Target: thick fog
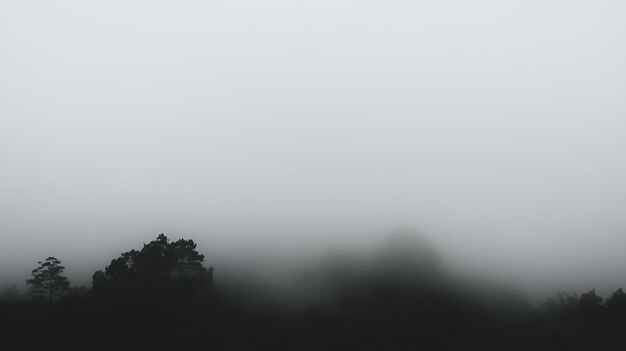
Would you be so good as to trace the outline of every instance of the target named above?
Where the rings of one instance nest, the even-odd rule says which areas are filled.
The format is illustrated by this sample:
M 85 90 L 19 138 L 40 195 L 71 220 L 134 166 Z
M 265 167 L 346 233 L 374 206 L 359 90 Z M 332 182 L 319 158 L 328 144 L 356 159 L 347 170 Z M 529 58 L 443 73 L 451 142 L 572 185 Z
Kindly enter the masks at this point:
M 228 273 L 228 261 L 242 265 L 269 257 L 287 266 L 338 250 L 369 250 L 382 242 L 385 235 L 398 226 L 413 226 L 432 241 L 448 270 L 461 275 L 478 273 L 505 280 L 532 294 L 597 288 L 601 295 L 626 284 L 626 26 L 626 3 L 619 1 L 414 1 L 394 0 L 140 1 L 0 0 L 0 282 L 23 282 L 39 260 L 49 256 L 61 258 L 74 285 L 89 284 L 90 274 L 116 256 L 153 239 L 158 233 L 194 239 L 216 271 L 216 281 Z

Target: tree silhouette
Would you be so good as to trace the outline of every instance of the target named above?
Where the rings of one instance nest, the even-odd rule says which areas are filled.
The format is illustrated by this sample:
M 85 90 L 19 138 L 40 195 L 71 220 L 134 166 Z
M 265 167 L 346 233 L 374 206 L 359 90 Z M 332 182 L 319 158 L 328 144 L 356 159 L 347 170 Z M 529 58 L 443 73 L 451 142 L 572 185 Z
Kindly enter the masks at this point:
M 567 311 L 569 312 L 575 310 L 576 306 L 578 305 L 579 297 L 577 293 L 571 294 L 567 292 L 562 291 L 558 291 L 555 296 L 547 298 L 547 303 L 548 307 L 555 310 L 562 311 Z
M 611 317 L 617 317 L 621 318 L 626 317 L 626 293 L 620 288 L 614 292 L 611 297 L 606 300 L 606 305 L 608 312 Z
M 602 312 L 603 306 L 603 299 L 595 293 L 595 289 L 591 289 L 589 292 L 581 294 L 578 304 L 577 308 L 583 317 L 588 318 L 594 317 L 598 315 Z
M 66 277 L 61 275 L 65 268 L 65 267 L 61 265 L 61 261 L 54 257 L 48 257 L 46 260 L 37 262 L 41 265 L 32 271 L 33 278 L 26 280 L 26 283 L 30 285 L 30 294 L 38 298 L 48 298 L 49 301 L 62 296 L 65 291 L 69 289 L 70 282 Z
M 177 294 L 183 294 L 209 286 L 212 281 L 213 267 L 207 269 L 203 267 L 204 255 L 197 253 L 195 241 L 182 239 L 172 242 L 162 233 L 156 239 L 144 245 L 141 250 L 132 250 L 121 254 L 121 256 L 112 260 L 110 264 L 105 269 L 96 271 L 92 278 L 94 292 L 111 291 L 126 293 L 134 293 L 145 294 L 149 293 L 154 296 L 170 292 Z
M 204 269 L 202 263 L 204 259 L 204 255 L 200 254 L 195 250 L 197 245 L 191 240 L 178 239 L 180 240 L 171 243 L 169 247 L 173 263 L 173 272 L 178 276 L 189 276 L 198 274 Z

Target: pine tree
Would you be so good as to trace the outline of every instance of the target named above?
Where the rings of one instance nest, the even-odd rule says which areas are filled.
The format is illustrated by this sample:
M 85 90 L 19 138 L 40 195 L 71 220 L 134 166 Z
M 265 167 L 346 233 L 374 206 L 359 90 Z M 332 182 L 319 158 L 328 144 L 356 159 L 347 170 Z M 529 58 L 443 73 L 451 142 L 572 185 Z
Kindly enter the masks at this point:
M 65 267 L 61 265 L 61 261 L 53 257 L 49 257 L 44 261 L 39 261 L 40 266 L 32 271 L 33 278 L 25 281 L 30 285 L 30 294 L 39 298 L 46 298 L 51 301 L 62 296 L 65 291 L 69 289 L 69 281 L 66 277 L 61 275 L 65 268 Z

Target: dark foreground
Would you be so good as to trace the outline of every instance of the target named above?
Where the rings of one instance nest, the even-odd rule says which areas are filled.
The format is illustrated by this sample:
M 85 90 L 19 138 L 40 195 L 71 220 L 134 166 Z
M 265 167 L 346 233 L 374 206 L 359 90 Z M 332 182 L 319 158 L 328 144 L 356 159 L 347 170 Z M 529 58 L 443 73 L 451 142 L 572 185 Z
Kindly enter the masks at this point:
M 355 286 L 353 290 L 347 290 L 333 302 L 300 308 L 287 308 L 277 304 L 235 300 L 223 296 L 217 291 L 191 299 L 127 301 L 97 297 L 85 291 L 83 296 L 70 296 L 54 303 L 26 301 L 0 304 L 0 350 L 46 349 L 51 350 L 122 350 L 179 349 L 192 348 L 196 350 L 312 350 L 625 350 L 626 325 L 623 313 L 617 313 L 605 306 L 597 306 L 587 310 L 581 297 L 574 306 L 567 301 L 541 309 L 509 302 L 500 305 L 471 301 L 448 291 L 417 291 L 388 284 L 371 282 L 366 286 Z
M 592 291 L 579 295 L 559 294 L 541 306 L 533 306 L 509 292 L 491 290 L 485 287 L 477 290 L 457 282 L 435 268 L 434 259 L 418 261 L 406 256 L 429 257 L 428 251 L 394 251 L 389 260 L 383 255 L 368 263 L 359 262 L 360 271 L 337 268 L 327 281 L 323 299 L 312 298 L 300 303 L 288 302 L 278 296 L 263 295 L 251 284 L 243 284 L 237 289 L 220 286 L 219 279 L 213 280 L 213 270 L 202 265 L 204 257 L 196 252 L 193 241 L 170 242 L 164 235 L 140 249 L 124 253 L 103 270 L 94 273 L 92 288 L 68 288 L 59 261 L 52 258 L 33 272 L 31 298 L 6 293 L 0 300 L 0 350 L 388 350 L 626 350 L 626 294 L 620 289 L 604 301 Z

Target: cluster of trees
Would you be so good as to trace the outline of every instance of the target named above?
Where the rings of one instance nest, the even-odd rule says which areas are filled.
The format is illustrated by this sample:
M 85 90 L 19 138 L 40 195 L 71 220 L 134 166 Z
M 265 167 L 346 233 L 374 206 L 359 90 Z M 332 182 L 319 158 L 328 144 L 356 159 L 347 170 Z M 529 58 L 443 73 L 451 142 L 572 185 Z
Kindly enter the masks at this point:
M 144 245 L 142 249 L 129 251 L 121 254 L 118 258 L 112 259 L 109 265 L 103 270 L 99 270 L 94 273 L 92 279 L 92 290 L 94 294 L 126 298 L 148 298 L 189 297 L 190 295 L 204 292 L 211 287 L 213 280 L 213 267 L 206 268 L 203 266 L 204 256 L 196 251 L 196 243 L 192 240 L 181 239 L 176 241 L 170 241 L 164 234 L 160 234 L 156 239 Z M 70 282 L 63 274 L 65 267 L 61 265 L 61 261 L 54 257 L 49 257 L 43 261 L 38 262 L 40 266 L 32 271 L 32 278 L 26 281 L 30 288 L 29 295 L 37 299 L 58 300 L 69 290 Z
M 595 289 L 580 295 L 563 292 L 559 292 L 553 297 L 548 299 L 547 306 L 551 311 L 561 316 L 569 317 L 578 316 L 586 319 L 609 318 L 617 318 L 626 319 L 626 294 L 622 288 L 618 288 L 609 298 L 605 299 L 597 295 Z

